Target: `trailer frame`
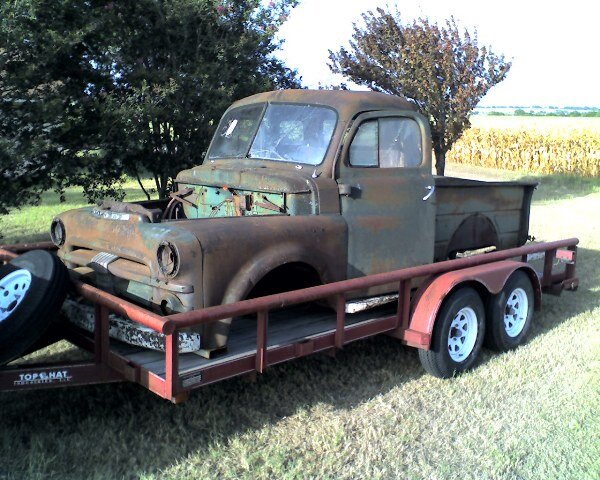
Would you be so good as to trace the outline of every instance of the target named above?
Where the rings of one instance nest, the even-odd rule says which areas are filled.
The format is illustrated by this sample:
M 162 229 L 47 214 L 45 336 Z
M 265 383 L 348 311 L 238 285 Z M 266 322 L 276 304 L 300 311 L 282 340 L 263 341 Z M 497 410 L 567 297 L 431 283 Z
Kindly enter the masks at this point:
M 384 333 L 399 339 L 403 344 L 424 349 L 429 349 L 430 333 L 423 328 L 416 329 L 412 322 L 415 299 L 423 296 L 423 290 L 418 295 L 411 288 L 411 281 L 424 277 L 430 284 L 446 282 L 444 275 L 452 271 L 452 288 L 463 281 L 481 281 L 494 276 L 510 261 L 515 268 L 528 268 L 528 258 L 543 258 L 543 270 L 537 274 L 539 291 L 559 296 L 562 290 L 576 290 L 580 281 L 576 278 L 577 237 L 550 242 L 534 243 L 515 248 L 386 272 L 188 312 L 162 316 L 76 279 L 72 279 L 73 293 L 94 304 L 95 329 L 92 335 L 73 326 L 57 323 L 48 334 L 26 353 L 30 353 L 63 339 L 93 354 L 93 360 L 0 366 L 0 391 L 36 389 L 127 381 L 134 382 L 175 404 L 185 401 L 191 391 L 203 386 L 240 375 L 263 373 L 266 367 L 319 352 L 335 353 L 351 342 Z M 179 368 L 178 332 L 185 328 L 241 315 L 253 315 L 256 323 L 256 347 L 245 355 L 183 372 Z M 335 327 L 286 344 L 269 346 L 269 315 L 272 310 L 319 300 L 331 300 L 335 307 Z M 115 350 L 109 337 L 109 311 L 164 334 L 164 374 L 156 373 Z M 398 301 L 395 313 L 351 324 L 347 323 L 345 308 L 347 293 L 390 283 L 398 284 Z M 20 253 L 34 249 L 55 250 L 51 242 L 0 246 L 0 261 L 9 261 Z M 564 271 L 555 274 L 553 267 L 557 261 L 566 264 Z

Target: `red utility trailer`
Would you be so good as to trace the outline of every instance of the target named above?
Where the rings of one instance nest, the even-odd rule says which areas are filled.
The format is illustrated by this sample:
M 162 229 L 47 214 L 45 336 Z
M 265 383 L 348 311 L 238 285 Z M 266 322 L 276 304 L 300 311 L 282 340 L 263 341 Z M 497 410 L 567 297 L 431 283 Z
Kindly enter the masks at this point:
M 481 254 L 378 274 L 177 314 L 162 316 L 73 278 L 71 295 L 94 305 L 94 332 L 90 334 L 70 324 L 57 322 L 43 339 L 24 355 L 63 339 L 92 353 L 91 361 L 18 365 L 10 363 L 0 368 L 0 391 L 36 389 L 122 381 L 136 382 L 160 396 L 175 403 L 183 402 L 193 389 L 239 375 L 262 373 L 266 367 L 318 352 L 334 352 L 350 342 L 379 334 L 387 334 L 407 345 L 418 348 L 423 367 L 436 376 L 447 377 L 472 366 L 484 340 L 496 350 L 507 350 L 520 344 L 526 335 L 532 311 L 541 309 L 541 293 L 559 294 L 564 290 L 576 290 L 578 286 L 575 270 L 578 239 L 573 238 L 554 242 L 533 243 L 517 248 Z M 179 353 L 179 332 L 188 327 L 231 317 L 235 318 L 227 351 L 210 359 L 191 353 Z M 109 313 L 114 313 L 153 330 L 164 337 L 164 351 L 154 351 L 126 344 L 109 338 Z M 346 313 L 346 295 L 350 292 L 392 283 L 398 285 L 398 300 L 373 309 L 351 314 Z M 31 249 L 54 249 L 51 243 L 4 246 L 0 248 L 0 260 L 6 262 Z M 543 260 L 539 273 L 527 262 L 534 259 Z M 314 305 L 315 300 L 336 305 L 334 310 Z M 559 271 L 554 267 L 564 265 Z

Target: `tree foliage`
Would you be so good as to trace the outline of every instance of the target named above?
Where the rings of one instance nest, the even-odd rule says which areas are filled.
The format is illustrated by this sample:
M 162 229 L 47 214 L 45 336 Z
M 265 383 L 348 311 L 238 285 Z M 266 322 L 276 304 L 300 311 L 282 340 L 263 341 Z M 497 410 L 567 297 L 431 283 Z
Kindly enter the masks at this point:
M 153 175 L 161 197 L 165 196 L 168 180 L 181 168 L 200 163 L 214 129 L 222 113 L 232 101 L 254 93 L 279 87 L 299 87 L 293 74 L 271 55 L 278 45 L 272 40 L 276 29 L 285 16 L 290 3 L 273 4 L 263 9 L 258 1 L 238 1 L 217 5 L 213 2 L 181 0 L 161 3 L 147 0 L 143 2 L 127 2 L 115 7 L 121 48 L 112 56 L 116 85 L 103 104 L 106 135 L 103 139 L 102 147 L 106 157 L 112 161 L 119 158 L 127 173 L 138 176 L 144 169 Z
M 479 46 L 476 31 L 474 35 L 465 30 L 461 31 L 453 17 L 441 26 L 421 17 L 411 23 L 402 24 L 399 12 L 386 11 L 380 8 L 363 14 L 363 25 L 354 24 L 354 31 L 349 49 L 343 48 L 336 52 L 330 51 L 330 69 L 335 73 L 339 73 L 355 83 L 367 86 L 373 90 L 406 97 L 415 104 L 418 110 L 429 119 L 436 160 L 436 169 L 439 176 L 444 174 L 446 153 L 469 125 L 469 114 L 490 88 L 504 79 L 511 65 L 503 56 L 494 54 L 489 48 Z
M 59 188 L 67 182 L 67 176 L 85 151 L 97 132 L 93 125 L 98 123 L 98 112 L 93 98 L 96 92 L 110 87 L 110 76 L 91 63 L 88 58 L 100 58 L 101 52 L 93 52 L 94 45 L 99 46 L 98 39 L 105 35 L 96 21 L 88 21 L 99 17 L 103 9 L 89 4 L 79 5 L 75 2 L 4 1 L 0 3 L 0 187 L 2 208 L 21 205 L 39 197 L 40 192 L 52 186 Z
M 274 35 L 297 0 L 279 0 L 264 4 L 258 0 L 139 0 L 132 2 L 61 0 L 50 2 L 39 0 L 17 0 L 0 2 L 0 157 L 2 161 L 1 182 L 23 191 L 19 201 L 1 197 L 0 204 L 13 205 L 36 198 L 43 189 L 53 187 L 59 191 L 70 185 L 81 185 L 89 199 L 120 195 L 119 182 L 125 174 L 141 177 L 148 175 L 153 178 L 160 196 L 167 196 L 169 181 L 180 169 L 200 163 L 220 115 L 232 101 L 256 92 L 277 88 L 299 86 L 296 75 L 272 55 L 279 46 Z

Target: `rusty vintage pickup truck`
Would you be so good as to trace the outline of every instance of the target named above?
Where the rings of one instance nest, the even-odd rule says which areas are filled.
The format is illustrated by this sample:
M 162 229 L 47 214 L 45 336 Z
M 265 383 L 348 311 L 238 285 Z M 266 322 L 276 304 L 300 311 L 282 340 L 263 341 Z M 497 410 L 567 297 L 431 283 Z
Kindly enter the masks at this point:
M 52 223 L 51 236 L 65 265 L 98 287 L 163 314 L 188 311 L 283 291 L 453 258 L 460 252 L 488 247 L 503 249 L 523 245 L 528 237 L 530 202 L 536 184 L 520 182 L 488 182 L 432 176 L 431 145 L 428 122 L 403 98 L 372 92 L 286 90 L 258 94 L 234 103 L 223 115 L 202 165 L 178 173 L 171 199 L 132 203 L 106 202 L 100 206 L 63 212 Z M 231 319 L 205 325 L 200 332 L 203 351 L 210 352 L 226 347 Z M 354 293 L 360 299 L 386 295 L 398 286 L 383 286 Z

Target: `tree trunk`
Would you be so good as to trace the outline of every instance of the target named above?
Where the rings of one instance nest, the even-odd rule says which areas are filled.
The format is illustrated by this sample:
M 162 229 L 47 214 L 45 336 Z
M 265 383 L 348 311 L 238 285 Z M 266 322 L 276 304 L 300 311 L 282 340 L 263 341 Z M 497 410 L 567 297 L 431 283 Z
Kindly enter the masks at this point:
M 445 170 L 446 156 L 447 150 L 436 148 L 434 150 L 436 163 L 435 161 L 436 174 L 440 176 L 444 176 Z
M 168 198 L 168 190 L 169 184 L 168 186 L 169 175 L 165 174 L 159 174 L 155 173 L 154 176 L 155 183 L 157 190 L 158 195 L 160 199 Z
M 146 196 L 148 201 L 152 198 L 151 197 L 149 193 L 145 188 L 139 175 L 138 171 L 136 169 L 135 174 L 136 178 L 141 189 Z
M 162 188 L 158 174 L 154 173 L 154 178 L 156 189 L 159 199 L 163 199 L 163 193 Z
M 161 182 L 161 198 L 167 198 L 168 196 L 169 190 L 168 192 L 169 187 L 168 180 L 169 180 L 169 176 L 168 175 L 163 173 L 160 178 Z

